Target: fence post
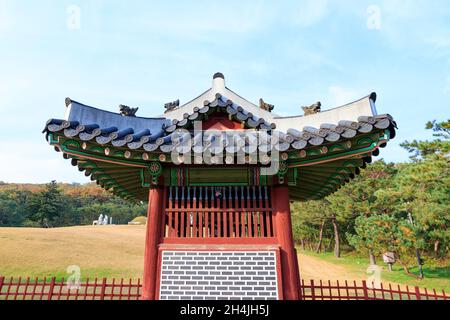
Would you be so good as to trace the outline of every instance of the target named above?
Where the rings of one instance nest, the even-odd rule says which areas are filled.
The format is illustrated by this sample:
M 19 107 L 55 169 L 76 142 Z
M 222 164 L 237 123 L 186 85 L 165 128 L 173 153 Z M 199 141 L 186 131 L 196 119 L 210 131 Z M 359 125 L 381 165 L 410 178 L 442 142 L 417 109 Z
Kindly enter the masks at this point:
M 0 298 L 1 296 L 2 290 L 4 282 L 4 276 L 0 276 Z
M 421 295 L 420 290 L 418 286 L 415 287 L 415 292 L 417 300 L 421 300 Z
M 106 289 L 106 278 L 103 278 L 102 283 L 101 291 L 100 300 L 104 300 L 105 293 Z
M 367 285 L 365 280 L 362 281 L 363 290 L 364 300 L 369 300 L 368 291 Z
M 304 294 L 304 281 L 302 278 L 301 281 L 299 292 L 299 300 L 304 300 L 303 296 Z
M 50 284 L 50 286 L 47 298 L 48 300 L 52 300 L 53 290 L 54 292 L 55 280 L 56 280 L 55 277 L 52 277 Z
M 310 280 L 311 290 L 311 296 L 312 300 L 315 300 L 315 293 L 314 280 L 312 279 Z

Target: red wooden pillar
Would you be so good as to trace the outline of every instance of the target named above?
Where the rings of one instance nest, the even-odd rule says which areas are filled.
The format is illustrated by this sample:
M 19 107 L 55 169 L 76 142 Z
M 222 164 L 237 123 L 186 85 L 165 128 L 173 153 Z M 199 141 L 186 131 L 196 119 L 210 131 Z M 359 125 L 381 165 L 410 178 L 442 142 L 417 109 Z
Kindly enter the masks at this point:
M 283 296 L 285 300 L 299 300 L 300 284 L 300 280 L 296 250 L 294 246 L 292 230 L 289 198 L 288 187 L 285 185 L 279 185 L 272 188 L 272 204 L 275 221 L 276 234 L 281 250 L 281 260 L 283 289 Z
M 149 194 L 148 209 L 146 228 L 146 237 L 144 259 L 144 269 L 142 293 L 142 300 L 155 300 L 156 286 L 158 280 L 157 277 L 158 247 L 161 237 L 161 227 L 160 225 L 163 212 L 164 191 L 162 187 L 156 186 L 150 188 Z

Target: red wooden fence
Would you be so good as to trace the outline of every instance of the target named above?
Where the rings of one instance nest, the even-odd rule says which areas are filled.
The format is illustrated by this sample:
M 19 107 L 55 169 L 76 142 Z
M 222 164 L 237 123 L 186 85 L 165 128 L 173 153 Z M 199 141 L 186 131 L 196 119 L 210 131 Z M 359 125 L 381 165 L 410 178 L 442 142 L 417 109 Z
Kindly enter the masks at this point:
M 140 298 L 142 286 L 139 279 L 136 281 L 122 279 L 118 281 L 115 279 L 109 281 L 105 278 L 98 280 L 96 277 L 93 281 L 88 279 L 84 282 L 81 282 L 78 289 L 69 289 L 67 282 L 64 278 L 58 282 L 54 277 L 49 280 L 45 278 L 41 281 L 36 278 L 32 279 L 29 278 L 23 279 L 21 277 L 17 279 L 11 278 L 0 277 L 0 300 L 136 300 Z
M 308 281 L 302 280 L 301 285 L 302 300 L 450 300 L 450 295 L 446 294 L 444 290 L 438 292 L 434 289 L 430 290 L 417 287 L 411 288 L 405 285 L 402 289 L 399 284 L 394 287 L 389 283 L 387 287 L 381 283 L 379 288 L 372 285 L 368 285 L 365 280 L 358 283 L 355 281 L 350 282 L 346 281 L 337 281 L 333 283 L 330 281 L 325 282 L 321 280 L 315 282 L 312 280 Z
M 139 279 L 137 281 L 120 279 L 118 282 L 115 278 L 109 281 L 105 278 L 101 279 L 87 280 L 79 285 L 79 289 L 68 289 L 67 281 L 63 279 L 57 282 L 55 278 L 41 280 L 26 278 L 10 278 L 0 277 L 0 300 L 136 300 L 140 298 L 142 286 Z M 401 288 L 398 284 L 394 289 L 390 283 L 387 288 L 381 284 L 380 288 L 374 288 L 363 281 L 359 283 L 344 281 L 338 282 L 309 281 L 301 280 L 302 300 L 450 300 L 450 295 L 446 294 L 444 290 L 440 291 L 423 289 L 418 287 L 411 288 L 407 286 Z

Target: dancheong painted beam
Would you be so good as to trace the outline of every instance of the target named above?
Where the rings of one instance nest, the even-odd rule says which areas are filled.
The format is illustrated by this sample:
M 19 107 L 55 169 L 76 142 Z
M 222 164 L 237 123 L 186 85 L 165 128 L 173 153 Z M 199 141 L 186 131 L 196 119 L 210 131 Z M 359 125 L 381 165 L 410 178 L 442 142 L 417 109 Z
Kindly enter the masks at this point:
M 395 135 L 396 123 L 390 115 L 378 115 L 375 108 L 376 94 L 371 94 L 359 100 L 337 108 L 321 111 L 320 102 L 304 108 L 305 115 L 282 117 L 271 111 L 275 108 L 261 99 L 258 105 L 246 100 L 226 87 L 223 74 L 217 73 L 209 90 L 180 107 L 179 100 L 165 104 L 166 111 L 160 116 L 148 118 L 135 116 L 137 109 L 120 105 L 120 113 L 94 108 L 67 98 L 65 119 L 49 119 L 43 131 L 49 143 L 84 174 L 102 187 L 130 201 L 148 201 L 148 211 L 142 299 L 300 299 L 298 264 L 292 236 L 292 228 L 289 204 L 291 200 L 303 201 L 325 197 L 356 176 Z

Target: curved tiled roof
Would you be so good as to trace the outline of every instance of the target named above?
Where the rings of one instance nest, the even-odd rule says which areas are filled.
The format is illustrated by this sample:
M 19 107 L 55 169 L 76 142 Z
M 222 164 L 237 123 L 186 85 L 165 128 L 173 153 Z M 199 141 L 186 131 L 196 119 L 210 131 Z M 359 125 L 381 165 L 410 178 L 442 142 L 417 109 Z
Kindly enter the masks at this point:
M 396 123 L 390 115 L 364 116 L 359 116 L 357 121 L 341 120 L 336 124 L 323 123 L 319 128 L 305 126 L 302 131 L 292 127 L 285 132 L 276 131 L 276 125 L 254 115 L 220 94 L 216 94 L 214 102 L 205 101 L 203 107 L 194 108 L 192 115 L 186 112 L 182 121 L 162 118 L 151 118 L 127 117 L 94 108 L 76 103 L 77 110 L 76 115 L 82 115 L 77 119 L 72 113 L 68 120 L 54 119 L 48 120 L 43 132 L 54 132 L 61 133 L 68 137 L 94 142 L 100 145 L 111 145 L 115 147 L 124 147 L 133 150 L 142 149 L 149 152 L 159 151 L 168 152 L 181 144 L 180 136 L 176 130 L 181 129 L 193 129 L 193 121 L 204 121 L 209 114 L 216 112 L 223 112 L 234 119 L 243 123 L 246 128 L 260 130 L 266 130 L 272 136 L 277 133 L 279 143 L 272 145 L 281 152 L 291 149 L 301 150 L 309 146 L 319 146 L 325 143 L 354 138 L 356 135 L 369 133 L 375 129 L 389 129 L 391 138 L 395 137 Z M 97 123 L 93 123 L 94 119 L 100 119 L 108 125 L 103 127 Z M 242 134 L 237 130 L 231 134 L 237 135 Z M 245 149 L 245 145 L 240 146 Z
M 227 151 L 224 167 L 234 163 L 232 155 L 245 155 L 244 164 L 240 168 L 262 169 L 268 163 L 266 153 L 280 151 L 280 159 L 286 171 L 279 171 L 263 183 L 272 183 L 278 174 L 288 177 L 290 199 L 302 200 L 315 199 L 328 195 L 357 175 L 371 160 L 372 155 L 379 155 L 379 149 L 385 146 L 388 140 L 395 137 L 397 125 L 389 114 L 377 115 L 375 107 L 376 94 L 372 94 L 347 105 L 306 116 L 283 117 L 261 109 L 225 87 L 223 76 L 217 76 L 213 81 L 213 87 L 195 99 L 161 117 L 151 118 L 128 116 L 91 107 L 69 99 L 66 100 L 66 119 L 49 119 L 43 131 L 50 143 L 86 175 L 103 187 L 124 198 L 146 201 L 148 188 L 154 182 L 149 169 L 154 165 L 165 166 L 164 173 L 172 179 L 173 170 L 180 170 L 171 165 L 172 159 L 166 154 L 174 150 L 184 154 L 192 149 L 197 153 L 211 151 L 214 155 Z M 212 120 L 207 125 L 225 119 L 240 124 L 242 128 L 251 130 L 224 130 L 218 139 L 216 135 L 218 130 L 202 131 L 203 135 L 197 135 L 195 123 Z M 250 144 L 249 134 L 260 134 L 257 147 L 260 152 L 257 157 L 261 166 L 253 168 L 255 146 Z

